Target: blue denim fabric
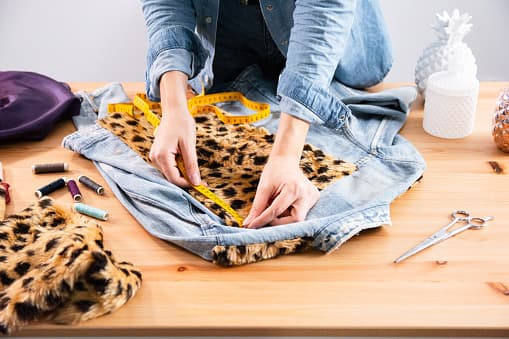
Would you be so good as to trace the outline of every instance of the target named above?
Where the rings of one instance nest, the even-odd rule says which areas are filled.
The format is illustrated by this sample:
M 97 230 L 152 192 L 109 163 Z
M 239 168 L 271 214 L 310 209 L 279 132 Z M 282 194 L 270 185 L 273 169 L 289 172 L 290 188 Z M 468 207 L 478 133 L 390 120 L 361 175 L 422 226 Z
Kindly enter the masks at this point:
M 321 191 L 319 201 L 310 211 L 305 221 L 286 225 L 252 229 L 228 227 L 217 217 L 185 191 L 167 181 L 156 169 L 144 161 L 117 137 L 94 123 L 96 117 L 105 113 L 107 103 L 125 101 L 125 94 L 119 84 L 113 84 L 88 94 L 89 100 L 83 100 L 80 116 L 73 118 L 79 130 L 63 139 L 63 146 L 79 153 L 93 161 L 119 200 L 150 234 L 178 245 L 208 260 L 213 258 L 212 249 L 216 246 L 244 245 L 266 243 L 303 237 L 311 237 L 315 248 L 328 253 L 364 229 L 391 223 L 389 211 L 390 203 L 409 188 L 423 174 L 425 162 L 416 149 L 398 133 L 406 119 L 410 104 L 417 94 L 414 88 L 406 87 L 375 93 L 369 93 L 349 88 L 336 82 L 330 91 L 346 105 L 351 114 L 345 116 L 344 124 L 335 129 L 323 125 L 312 125 L 306 141 L 336 157 L 357 164 L 358 170 L 351 175 L 343 178 Z M 243 92 L 250 99 L 271 103 L 272 116 L 257 123 L 275 133 L 279 120 L 280 109 L 276 95 L 276 83 L 265 76 L 258 66 L 254 65 L 245 69 L 232 84 L 230 89 Z M 234 104 L 228 104 L 229 112 L 247 113 Z M 97 106 L 97 113 L 92 109 Z
M 286 65 L 279 78 L 278 94 L 282 99 L 280 105 L 282 111 L 309 122 L 325 123 L 329 127 L 336 128 L 343 124 L 349 111 L 345 104 L 331 93 L 331 88 L 336 81 L 351 87 L 363 88 L 376 84 L 384 78 L 392 66 L 392 52 L 387 30 L 377 0 L 332 0 L 319 2 L 286 0 L 276 1 L 260 0 L 260 6 L 246 6 L 245 11 L 261 10 L 264 23 L 256 18 L 252 20 L 234 20 L 241 16 L 238 8 L 232 10 L 234 0 L 172 0 L 142 0 L 149 40 L 146 79 L 148 97 L 159 101 L 159 79 L 166 71 L 177 70 L 188 74 L 191 86 L 200 93 L 202 82 L 207 89 L 223 85 L 214 81 L 213 62 L 215 57 L 229 60 L 231 70 L 242 69 L 252 63 L 249 47 L 260 49 L 253 31 L 263 32 L 266 25 L 274 44 L 286 60 Z M 219 40 L 225 32 L 218 32 L 218 28 L 228 30 L 232 40 L 238 44 L 237 53 L 224 55 L 225 51 Z M 218 19 L 231 16 L 237 27 L 219 24 Z M 218 13 L 227 9 L 229 14 Z M 258 55 L 256 61 L 261 61 Z

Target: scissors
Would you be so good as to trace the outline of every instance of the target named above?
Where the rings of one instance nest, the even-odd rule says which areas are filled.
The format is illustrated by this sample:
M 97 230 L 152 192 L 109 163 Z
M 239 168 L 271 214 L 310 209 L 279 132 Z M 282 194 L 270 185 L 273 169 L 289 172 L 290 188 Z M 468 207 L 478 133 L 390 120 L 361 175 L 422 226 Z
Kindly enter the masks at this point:
M 491 216 L 482 218 L 480 217 L 470 217 L 470 215 L 467 211 L 461 210 L 456 210 L 451 213 L 452 218 L 451 222 L 441 228 L 426 239 L 411 249 L 406 252 L 395 260 L 394 263 L 398 263 L 411 256 L 427 248 L 462 232 L 469 229 L 480 229 L 486 226 L 488 221 L 495 218 Z M 450 229 L 458 223 L 462 223 L 465 225 L 454 229 Z

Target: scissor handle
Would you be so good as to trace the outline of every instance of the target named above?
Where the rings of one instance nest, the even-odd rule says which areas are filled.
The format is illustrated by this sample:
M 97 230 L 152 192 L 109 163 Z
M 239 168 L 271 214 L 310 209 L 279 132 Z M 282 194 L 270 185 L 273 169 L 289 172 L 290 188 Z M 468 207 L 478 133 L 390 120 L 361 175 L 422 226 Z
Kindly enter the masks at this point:
M 470 217 L 470 213 L 464 210 L 456 210 L 452 212 L 451 215 L 453 219 L 462 220 L 463 220 L 467 221 Z
M 483 217 L 485 218 L 477 217 L 473 217 L 469 219 L 469 224 L 471 229 L 479 229 L 486 226 L 488 221 L 493 219 L 495 217 L 490 216 L 488 217 Z

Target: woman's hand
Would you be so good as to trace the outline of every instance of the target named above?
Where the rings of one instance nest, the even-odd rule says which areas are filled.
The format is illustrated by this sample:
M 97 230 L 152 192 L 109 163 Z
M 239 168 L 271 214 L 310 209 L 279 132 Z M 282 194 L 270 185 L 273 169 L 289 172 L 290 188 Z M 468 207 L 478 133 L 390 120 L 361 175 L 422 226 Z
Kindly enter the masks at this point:
M 182 187 L 187 187 L 190 185 L 186 178 L 182 177 L 177 165 L 176 158 L 179 153 L 182 156 L 189 179 L 193 185 L 198 185 L 201 181 L 197 162 L 196 147 L 196 136 L 195 121 L 188 111 L 186 94 L 187 90 L 187 75 L 180 72 L 175 71 L 165 73 L 162 77 L 160 82 L 161 96 L 162 118 L 157 130 L 154 141 L 149 154 L 150 159 L 162 172 L 165 177 L 171 182 Z
M 286 114 L 282 113 L 279 127 L 269 159 L 263 170 L 252 207 L 243 225 L 249 228 L 257 228 L 268 224 L 277 225 L 303 221 L 309 211 L 319 199 L 318 189 L 306 178 L 300 169 L 299 164 L 302 151 L 309 126 L 309 123 Z
M 295 162 L 293 156 L 270 156 L 270 158 L 263 170 L 252 207 L 249 214 L 244 223 L 247 228 L 257 228 L 268 224 L 275 225 L 285 224 L 304 220 L 308 212 L 315 204 L 319 198 L 319 193 L 317 188 L 305 177 L 300 168 Z

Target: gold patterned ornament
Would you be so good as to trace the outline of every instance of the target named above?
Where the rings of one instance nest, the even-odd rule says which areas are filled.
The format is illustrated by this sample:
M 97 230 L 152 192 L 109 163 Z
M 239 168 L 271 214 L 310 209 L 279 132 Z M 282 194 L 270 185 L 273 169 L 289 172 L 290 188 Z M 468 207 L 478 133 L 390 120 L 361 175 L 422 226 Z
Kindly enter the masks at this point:
M 503 90 L 498 97 L 493 118 L 493 128 L 492 133 L 495 143 L 499 149 L 505 152 L 509 152 L 509 87 Z

